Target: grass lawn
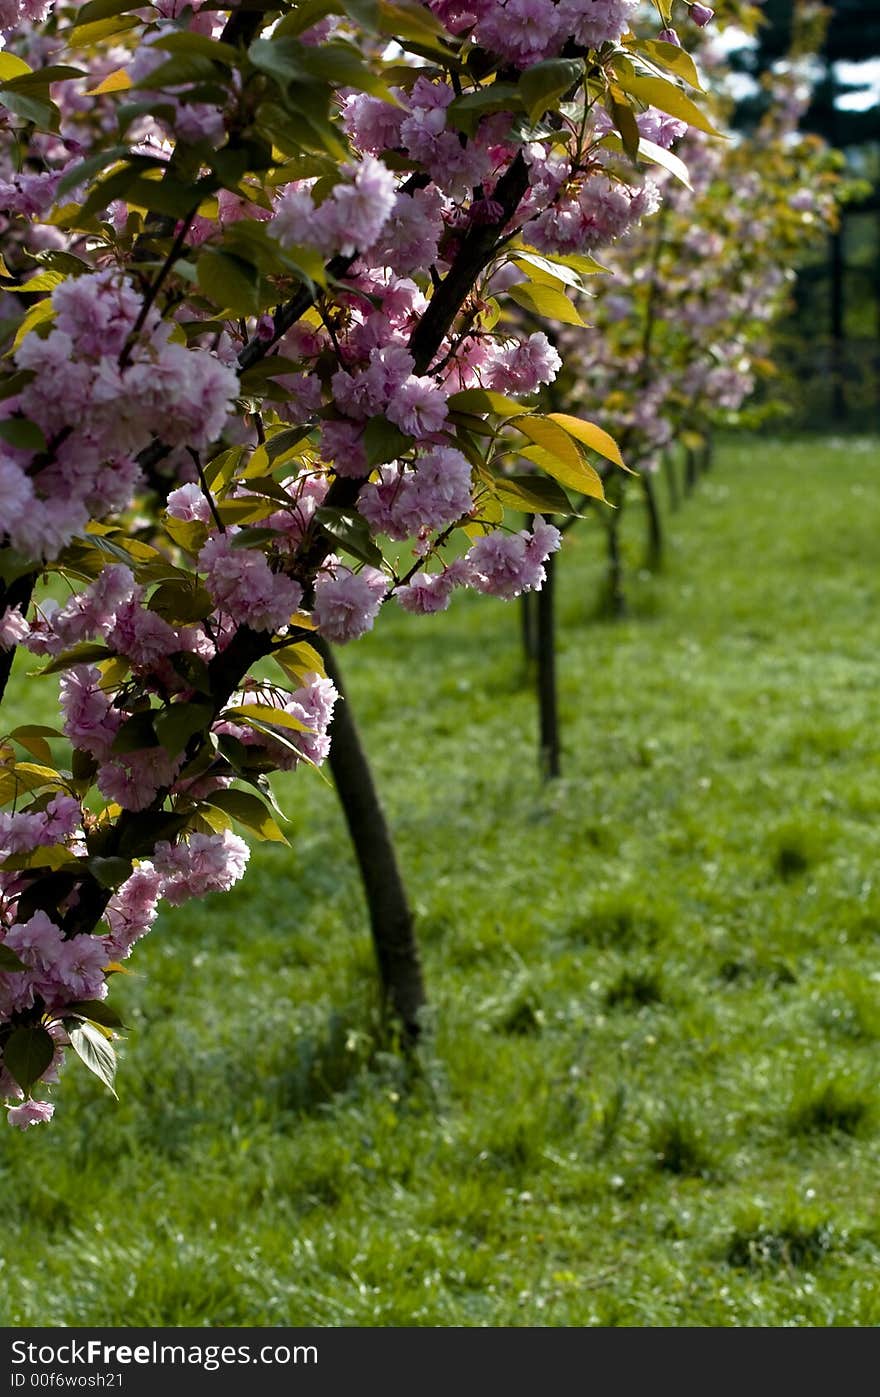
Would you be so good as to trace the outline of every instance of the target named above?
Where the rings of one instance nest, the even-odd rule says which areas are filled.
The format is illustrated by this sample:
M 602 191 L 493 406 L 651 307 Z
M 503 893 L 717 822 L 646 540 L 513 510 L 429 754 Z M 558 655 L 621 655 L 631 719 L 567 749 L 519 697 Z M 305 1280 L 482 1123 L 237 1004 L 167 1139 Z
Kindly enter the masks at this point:
M 564 779 L 546 788 L 536 778 L 534 702 L 524 682 L 515 606 L 460 596 L 447 615 L 425 620 L 395 612 L 342 659 L 391 818 L 418 920 L 433 1008 L 418 1074 L 376 1044 L 373 964 L 358 881 L 332 790 L 309 770 L 278 782 L 293 847 L 257 846 L 246 879 L 233 893 L 165 913 L 113 989 L 131 1031 L 121 1046 L 118 1104 L 78 1064 L 68 1067 L 52 1127 L 0 1134 L 0 1321 L 8 1325 L 229 1325 L 868 1326 L 880 1324 L 878 1180 L 880 969 L 878 650 L 880 498 L 876 441 L 781 442 L 755 438 L 726 445 L 695 496 L 668 519 L 668 561 L 660 577 L 638 571 L 643 527 L 638 508 L 627 511 L 631 619 L 617 624 L 594 619 L 600 567 L 599 526 L 588 520 L 569 536 L 559 568 Z M 17 682 L 7 725 L 36 718 L 52 692 Z

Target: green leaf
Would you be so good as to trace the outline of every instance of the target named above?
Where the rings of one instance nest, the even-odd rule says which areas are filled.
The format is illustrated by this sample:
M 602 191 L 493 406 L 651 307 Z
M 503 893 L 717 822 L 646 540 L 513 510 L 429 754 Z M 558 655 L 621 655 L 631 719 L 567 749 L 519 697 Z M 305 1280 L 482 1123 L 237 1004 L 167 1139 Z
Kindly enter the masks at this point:
M 153 593 L 148 604 L 149 609 L 170 622 L 187 624 L 202 620 L 209 616 L 214 609 L 214 603 L 206 589 L 199 584 L 195 578 L 162 583 Z
M 9 973 L 14 973 L 28 969 L 28 968 L 11 948 L 0 943 L 0 972 Z
M 60 197 L 90 180 L 93 176 L 131 155 L 130 148 L 122 143 L 101 150 L 95 154 L 74 162 L 73 168 L 67 171 L 59 182 L 56 197 Z
M 26 1025 L 15 1028 L 7 1041 L 3 1054 L 3 1065 L 21 1089 L 27 1093 L 49 1067 L 54 1057 L 55 1043 L 47 1029 L 41 1025 Z
M 624 60 L 618 73 L 619 86 L 646 105 L 651 105 L 702 131 L 714 136 L 721 135 L 697 105 L 672 82 L 662 77 L 638 75 Z
M 111 752 L 117 755 L 159 746 L 159 742 L 153 724 L 155 709 L 133 714 L 123 723 L 116 734 L 111 745 Z
M 334 507 L 321 506 L 315 511 L 315 516 L 326 534 L 341 548 L 357 559 L 377 568 L 381 567 L 383 560 L 381 552 L 372 539 L 367 522 L 357 512 L 340 510 Z
M 703 91 L 699 73 L 690 53 L 682 47 L 660 40 L 639 40 L 628 46 L 633 50 L 644 55 L 652 62 L 668 70 L 698 91 Z
M 230 815 L 235 820 L 262 840 L 288 844 L 288 841 L 260 797 L 237 790 L 227 790 L 213 794 L 206 803 Z
M 75 1015 L 108 1028 L 119 1029 L 125 1026 L 117 1011 L 109 1006 L 106 1001 L 96 1000 L 84 1000 L 65 1005 L 64 1013 Z
M 450 411 L 481 414 L 493 414 L 504 417 L 517 416 L 527 414 L 530 410 L 521 403 L 500 393 L 476 388 L 456 392 L 447 400 Z
M 522 109 L 519 86 L 509 83 L 497 82 L 484 88 L 470 92 L 454 100 L 447 109 L 447 123 L 452 126 L 470 135 L 474 134 L 479 123 L 484 117 L 500 112 L 515 112 Z
M 54 103 L 23 93 L 3 91 L 0 95 L 0 104 L 26 123 L 32 123 L 40 130 L 48 132 L 57 132 L 60 124 L 60 113 Z
M 39 427 L 24 418 L 12 417 L 0 421 L 0 437 L 15 448 L 37 452 L 45 450 L 46 446 L 45 436 Z
M 105 888 L 116 890 L 132 876 L 133 866 L 130 860 L 115 856 L 109 857 L 93 856 L 88 859 L 87 864 L 89 870 L 97 881 Z
M 117 16 L 137 8 L 137 0 L 89 0 L 77 10 L 77 21 L 78 25 L 90 23 Z
M 549 286 L 532 283 L 515 284 L 507 290 L 507 295 L 523 308 L 561 323 L 585 328 L 586 324 L 579 312 L 563 291 Z
M 514 508 L 526 513 L 551 514 L 557 513 L 572 515 L 574 511 L 570 500 L 565 491 L 555 480 L 536 475 L 523 476 L 500 476 L 495 483 L 495 490 L 505 507 Z
M 619 134 L 623 149 L 631 162 L 637 163 L 640 135 L 635 112 L 619 87 L 612 84 L 607 104 L 609 113 L 616 129 Z
M 213 705 L 209 703 L 188 702 L 186 703 L 176 702 L 156 713 L 153 719 L 153 727 L 161 745 L 171 756 L 175 756 L 184 750 L 191 737 L 209 727 L 214 713 Z
M 87 1021 L 75 1023 L 66 1023 L 65 1027 L 73 1049 L 93 1074 L 97 1076 L 107 1087 L 113 1096 L 117 1096 L 114 1086 L 116 1071 L 116 1058 L 115 1051 L 100 1030 Z
M 259 315 L 260 306 L 258 273 L 254 265 L 236 256 L 209 247 L 200 253 L 196 266 L 199 285 L 208 297 L 221 309 L 227 309 L 241 316 Z
M 540 62 L 524 70 L 519 79 L 518 90 L 524 102 L 531 122 L 537 121 L 548 110 L 555 111 L 560 98 L 584 76 L 584 63 L 582 59 L 555 58 Z
M 368 463 L 371 467 L 397 460 L 412 444 L 412 438 L 407 436 L 384 416 L 374 416 L 367 423 L 364 434 L 363 441 Z
M 209 695 L 211 691 L 211 679 L 207 664 L 201 657 L 190 652 L 184 651 L 172 656 L 170 662 L 174 670 L 184 679 L 188 686 L 200 693 Z
M 562 427 L 569 435 L 623 469 L 627 469 L 616 441 L 605 431 L 592 422 L 562 413 L 549 413 L 547 419 Z
M 271 725 L 299 732 L 312 733 L 314 730 L 284 710 L 269 705 L 253 704 L 244 704 L 224 710 L 224 717 L 231 717 L 238 722 L 249 722 L 253 719 L 259 720 L 263 725 Z
M 80 642 L 57 656 L 38 673 L 44 676 L 62 671 L 76 665 L 89 664 L 111 657 L 115 652 L 108 647 L 95 642 Z
M 234 66 L 239 58 L 236 49 L 230 45 L 205 35 L 191 32 L 177 30 L 170 33 L 162 34 L 152 40 L 152 47 L 176 54 L 195 54 L 214 62 L 218 62 L 227 67 Z
M 46 739 L 48 737 L 59 738 L 63 736 L 59 731 L 51 727 L 27 724 L 19 726 L 10 732 L 9 737 L 31 752 L 38 762 L 49 764 L 53 760 L 51 750 Z
M 688 189 L 692 190 L 688 169 L 684 161 L 672 152 L 658 145 L 644 137 L 640 137 L 638 149 L 639 159 L 648 161 L 664 168 L 668 171 Z

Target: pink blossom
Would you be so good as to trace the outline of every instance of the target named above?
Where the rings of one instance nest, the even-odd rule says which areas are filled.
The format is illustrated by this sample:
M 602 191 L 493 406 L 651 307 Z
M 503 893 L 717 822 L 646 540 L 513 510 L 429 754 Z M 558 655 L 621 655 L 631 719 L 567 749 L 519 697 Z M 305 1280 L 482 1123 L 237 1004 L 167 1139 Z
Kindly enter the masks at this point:
M 187 483 L 170 492 L 166 504 L 167 512 L 170 517 L 189 522 L 194 520 L 211 526 L 213 519 L 209 503 L 199 484 Z
M 540 385 L 553 382 L 562 364 L 560 356 L 543 332 L 535 332 L 526 341 L 517 341 L 504 347 L 487 371 L 486 384 L 490 389 L 504 393 L 527 394 L 534 392 Z
M 244 840 L 228 830 L 220 834 L 192 833 L 188 840 L 181 840 L 175 846 L 163 840 L 157 844 L 154 852 L 153 866 L 162 879 L 162 896 L 173 906 L 180 905 L 192 897 L 201 896 L 213 891 L 226 891 L 242 878 L 250 852 Z
M 493 533 L 477 540 L 466 555 L 475 588 L 480 591 L 508 599 L 519 595 L 523 591 L 539 590 L 545 579 L 544 564 L 551 553 L 559 548 L 561 541 L 559 530 L 537 517 L 532 535 L 524 531 L 517 534 Z
M 372 628 L 387 589 L 386 579 L 378 569 L 366 566 L 356 573 L 339 564 L 333 572 L 323 570 L 315 583 L 314 619 L 322 635 L 331 642 L 341 644 L 358 638 Z
M 407 435 L 421 439 L 432 436 L 441 430 L 447 419 L 446 396 L 432 379 L 411 374 L 392 394 L 387 405 L 387 418 Z
M 21 1104 L 7 1108 L 7 1117 L 9 1124 L 23 1130 L 30 1126 L 48 1122 L 52 1118 L 55 1108 L 53 1103 L 29 1099 Z
M 0 651 L 13 648 L 28 637 L 30 629 L 29 624 L 18 608 L 9 606 L 0 617 Z
M 110 929 L 110 934 L 105 940 L 111 958 L 125 959 L 130 953 L 134 943 L 148 931 L 156 919 L 162 884 L 161 876 L 148 861 L 140 864 L 110 899 L 105 914 L 105 919 Z
M 272 572 L 264 555 L 253 550 L 234 547 L 229 533 L 212 535 L 202 549 L 198 557 L 199 570 L 205 574 L 205 584 L 217 606 L 239 624 L 247 625 L 256 630 L 277 631 L 287 626 L 293 613 L 299 609 L 303 595 L 301 585 L 283 574 Z

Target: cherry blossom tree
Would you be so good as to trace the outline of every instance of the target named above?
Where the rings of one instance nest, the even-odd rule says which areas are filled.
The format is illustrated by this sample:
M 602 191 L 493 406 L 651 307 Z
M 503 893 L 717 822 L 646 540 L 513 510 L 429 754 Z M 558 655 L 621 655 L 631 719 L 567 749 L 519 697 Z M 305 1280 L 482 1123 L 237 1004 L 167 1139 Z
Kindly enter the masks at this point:
M 517 329 L 521 307 L 552 323 L 582 324 L 574 298 L 596 271 L 595 254 L 659 207 L 663 150 L 641 138 L 638 122 L 653 107 L 711 132 L 699 104 L 683 90 L 670 0 L 645 13 L 631 0 L 309 0 L 238 6 L 120 0 L 1 0 L 2 274 L 9 302 L 0 384 L 0 694 L 21 646 L 59 683 L 61 729 L 22 725 L 5 738 L 0 774 L 0 1086 L 10 1122 L 23 1128 L 52 1117 L 45 1094 L 71 1050 L 112 1087 L 117 1018 L 106 997 L 113 975 L 154 922 L 160 907 L 231 887 L 244 874 L 249 848 L 234 826 L 271 841 L 284 838 L 268 780 L 271 773 L 325 762 L 337 692 L 321 654 L 362 637 L 389 603 L 423 615 L 445 609 L 461 588 L 509 598 L 540 587 L 561 534 L 538 513 L 562 485 L 588 490 L 591 452 L 620 463 L 616 442 L 588 419 L 536 410 L 534 396 L 562 367 L 546 331 Z M 524 483 L 506 469 L 517 453 L 543 472 Z M 530 529 L 517 528 L 523 506 L 538 514 Z M 702 26 L 711 12 L 691 4 L 689 17 Z

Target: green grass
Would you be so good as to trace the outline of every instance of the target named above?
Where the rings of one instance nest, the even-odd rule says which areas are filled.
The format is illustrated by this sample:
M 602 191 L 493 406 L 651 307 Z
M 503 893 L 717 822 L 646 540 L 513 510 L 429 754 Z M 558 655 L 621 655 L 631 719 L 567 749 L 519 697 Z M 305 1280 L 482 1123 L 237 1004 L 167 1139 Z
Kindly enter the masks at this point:
M 358 882 L 333 793 L 310 771 L 279 783 L 293 848 L 257 847 L 247 879 L 232 894 L 165 914 L 113 991 L 131 1029 L 120 1051 L 119 1103 L 71 1065 L 51 1128 L 0 1135 L 0 1320 L 7 1324 L 817 1326 L 879 1324 L 877 1178 L 880 898 L 876 851 L 880 801 L 876 636 L 879 601 L 877 443 L 750 440 L 726 446 L 696 495 L 669 522 L 668 561 L 659 577 L 640 571 L 642 520 L 635 504 L 626 514 L 631 617 L 620 625 L 593 619 L 602 561 L 595 519 L 570 534 L 560 567 L 564 778 L 550 787 L 537 781 L 534 703 L 524 682 L 515 608 L 461 597 L 447 615 L 423 621 L 396 612 L 343 660 L 391 819 L 418 919 L 431 996 L 430 1031 L 416 1071 L 377 1038 L 374 971 Z M 18 683 L 16 721 L 46 702 Z

